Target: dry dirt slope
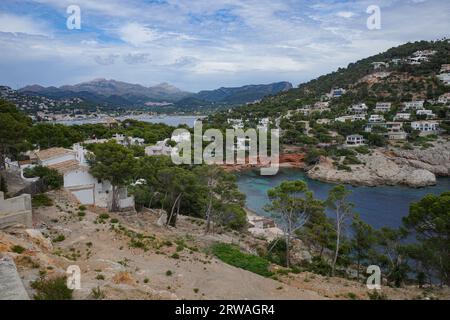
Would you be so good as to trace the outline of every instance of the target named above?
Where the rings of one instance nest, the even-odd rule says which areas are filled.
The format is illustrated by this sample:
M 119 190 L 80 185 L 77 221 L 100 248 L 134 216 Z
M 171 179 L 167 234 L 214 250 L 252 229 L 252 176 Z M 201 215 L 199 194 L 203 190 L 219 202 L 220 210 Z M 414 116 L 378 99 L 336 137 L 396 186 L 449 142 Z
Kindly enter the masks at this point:
M 217 241 L 239 244 L 244 249 L 250 249 L 261 240 L 255 239 L 249 235 L 241 235 L 234 233 L 226 233 L 204 236 L 202 221 L 184 217 L 180 218 L 177 229 L 167 229 L 157 224 L 158 212 L 148 212 L 140 214 L 101 216 L 102 212 L 95 212 L 89 209 L 79 216 L 78 205 L 70 202 L 63 192 L 49 194 L 54 200 L 54 206 L 34 210 L 34 228 L 39 230 L 48 238 L 39 238 L 39 234 L 32 234 L 19 227 L 0 232 L 0 255 L 8 255 L 14 257 L 21 277 L 30 296 L 34 294 L 29 283 L 40 277 L 51 277 L 58 274 L 63 274 L 69 265 L 78 265 L 82 273 L 81 281 L 82 289 L 75 292 L 75 299 L 92 299 L 92 289 L 99 287 L 107 299 L 328 299 L 367 298 L 367 289 L 363 286 L 347 280 L 335 278 L 327 278 L 305 273 L 280 276 L 276 281 L 226 264 L 208 254 L 208 247 Z M 422 293 L 418 289 L 395 289 L 386 290 L 390 298 L 416 298 Z M 21 253 L 14 253 L 12 249 L 15 244 L 27 249 Z

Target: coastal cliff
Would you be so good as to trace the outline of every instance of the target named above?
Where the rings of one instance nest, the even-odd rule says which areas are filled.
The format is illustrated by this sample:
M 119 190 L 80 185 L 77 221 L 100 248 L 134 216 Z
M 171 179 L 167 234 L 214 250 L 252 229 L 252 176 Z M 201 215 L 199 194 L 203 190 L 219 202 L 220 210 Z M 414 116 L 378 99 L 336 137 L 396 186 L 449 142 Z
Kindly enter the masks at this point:
M 442 140 L 433 144 L 433 146 L 426 149 L 405 150 L 396 148 L 374 150 L 372 154 L 362 155 L 357 155 L 362 164 L 350 165 L 347 170 L 339 170 L 332 159 L 325 157 L 321 157 L 318 163 L 308 170 L 307 173 L 310 178 L 326 182 L 351 184 L 356 185 L 376 186 L 383 185 L 404 185 L 412 187 L 424 187 L 436 184 L 436 176 L 449 176 L 450 168 L 450 142 Z

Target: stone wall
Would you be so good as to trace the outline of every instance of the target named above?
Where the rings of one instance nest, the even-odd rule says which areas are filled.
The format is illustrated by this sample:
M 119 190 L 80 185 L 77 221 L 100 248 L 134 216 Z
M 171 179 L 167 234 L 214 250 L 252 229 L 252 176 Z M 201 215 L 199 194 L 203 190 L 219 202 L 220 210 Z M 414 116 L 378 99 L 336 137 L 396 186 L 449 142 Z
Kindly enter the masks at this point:
M 0 256 L 0 300 L 29 300 L 29 297 L 26 291 L 18 273 L 16 266 L 12 258 L 6 256 L 2 258 Z
M 23 194 L 17 197 L 12 198 L 8 199 L 4 199 L 4 195 L 3 192 L 0 192 L 0 229 L 5 228 L 12 225 L 21 224 L 31 228 L 32 224 L 32 214 L 31 195 L 27 194 Z

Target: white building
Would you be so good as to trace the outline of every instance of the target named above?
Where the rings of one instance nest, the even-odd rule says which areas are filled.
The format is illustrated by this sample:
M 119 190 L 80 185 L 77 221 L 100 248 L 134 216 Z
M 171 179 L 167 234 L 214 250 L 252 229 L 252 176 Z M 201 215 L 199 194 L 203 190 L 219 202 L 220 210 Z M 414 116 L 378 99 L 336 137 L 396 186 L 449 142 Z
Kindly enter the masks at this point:
M 374 114 L 370 116 L 368 121 L 371 123 L 375 123 L 384 122 L 385 120 L 383 115 Z
M 409 113 L 397 113 L 394 117 L 394 121 L 402 121 L 400 120 L 409 121 L 411 118 L 411 114 Z
M 424 102 L 423 100 L 421 101 L 415 101 L 405 102 L 404 105 L 403 111 L 414 111 L 424 109 Z
M 450 72 L 446 72 L 448 73 L 442 73 L 438 75 L 438 78 L 443 82 L 444 82 L 445 85 L 450 85 Z
M 331 90 L 329 96 L 332 98 L 338 98 L 342 96 L 344 93 L 345 95 L 346 90 L 342 88 L 335 88 Z
M 389 67 L 389 63 L 385 62 L 375 62 L 371 63 L 375 70 L 377 70 L 384 69 Z
M 36 162 L 38 165 L 45 166 L 49 166 L 53 164 L 59 163 L 72 160 L 76 160 L 76 152 L 73 150 L 62 148 L 49 148 L 49 149 L 34 151 L 30 156 L 31 160 Z
M 147 146 L 145 149 L 145 154 L 149 156 L 171 156 L 172 153 L 174 149 L 170 146 L 167 145 L 168 139 L 165 139 L 167 140 L 157 142 L 157 144 L 153 146 Z
M 257 127 L 258 130 L 265 130 L 267 131 L 269 127 L 270 119 L 268 118 L 264 118 L 259 121 L 259 125 Z
M 450 64 L 443 64 L 441 67 L 440 73 L 446 73 L 450 72 Z
M 346 137 L 346 145 L 349 146 L 360 146 L 365 144 L 365 140 L 363 136 L 361 135 L 351 135 Z
M 339 122 L 347 122 L 361 121 L 366 120 L 365 115 L 349 115 L 347 116 L 342 116 L 334 119 L 334 121 Z
M 244 128 L 244 124 L 242 119 L 227 119 L 227 123 L 230 125 L 232 125 L 233 129 L 237 130 L 238 129 L 242 129 Z
M 450 102 L 450 92 L 449 92 L 447 93 L 446 93 L 440 96 L 438 100 L 438 103 L 445 104 L 449 104 Z
M 411 123 L 411 125 L 412 129 L 420 131 L 420 135 L 437 134 L 439 131 L 439 123 L 436 121 L 415 121 Z
M 391 109 L 392 104 L 389 102 L 379 102 L 376 104 L 375 111 L 376 112 L 382 113 L 389 112 Z
M 364 103 L 361 103 L 353 105 L 348 110 L 354 114 L 366 114 L 368 110 L 368 108 L 366 104 Z
M 89 167 L 86 163 L 86 155 L 88 151 L 79 144 L 75 144 L 72 150 L 60 148 L 53 148 L 35 152 L 36 156 L 37 164 L 49 167 L 56 170 L 62 174 L 64 179 L 64 188 L 73 194 L 80 204 L 87 205 L 93 205 L 102 208 L 112 209 L 112 187 L 109 181 L 100 181 L 92 176 L 89 172 Z M 134 208 L 134 197 L 127 196 L 127 187 L 119 188 L 119 193 L 118 204 L 120 209 L 125 209 Z
M 432 110 L 424 109 L 420 110 L 419 109 L 416 113 L 416 115 L 421 116 L 426 116 L 428 118 L 434 118 L 435 116 Z
M 407 134 L 403 129 L 403 123 L 401 122 L 388 122 L 386 123 L 387 133 L 384 135 L 390 140 L 404 140 L 407 138 Z

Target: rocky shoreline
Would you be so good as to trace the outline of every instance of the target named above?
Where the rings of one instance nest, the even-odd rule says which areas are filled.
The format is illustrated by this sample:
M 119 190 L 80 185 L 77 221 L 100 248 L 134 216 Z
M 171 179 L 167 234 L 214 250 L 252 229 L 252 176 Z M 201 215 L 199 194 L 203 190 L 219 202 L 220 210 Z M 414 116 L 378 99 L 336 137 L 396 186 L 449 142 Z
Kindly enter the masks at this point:
M 338 170 L 331 159 L 323 156 L 318 163 L 307 171 L 308 176 L 313 179 L 325 182 L 370 186 L 391 185 L 403 185 L 416 188 L 435 185 L 438 176 L 450 176 L 450 144 L 448 141 L 440 140 L 434 143 L 432 147 L 425 149 L 406 150 L 393 147 L 386 149 L 376 149 L 371 154 L 363 155 L 357 155 L 362 164 L 354 165 L 350 165 L 351 171 L 342 170 Z

